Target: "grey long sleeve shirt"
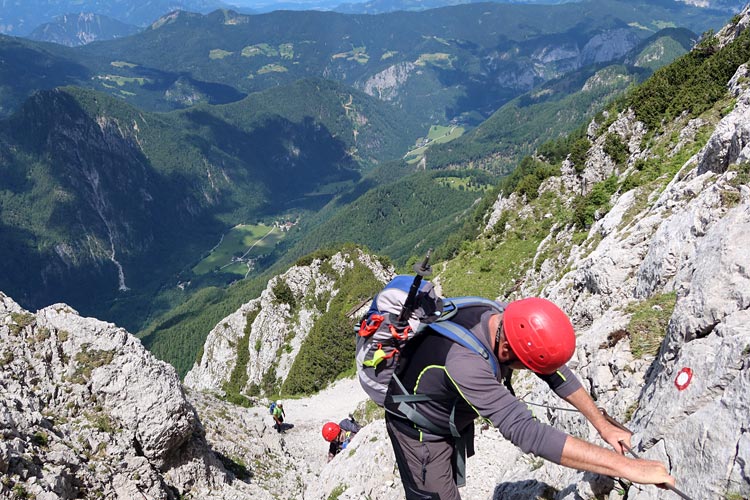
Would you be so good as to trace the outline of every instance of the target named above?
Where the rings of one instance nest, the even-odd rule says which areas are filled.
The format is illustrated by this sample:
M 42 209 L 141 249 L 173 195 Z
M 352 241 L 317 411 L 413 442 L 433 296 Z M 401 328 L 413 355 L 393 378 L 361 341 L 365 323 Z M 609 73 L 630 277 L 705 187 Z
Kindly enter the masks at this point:
M 438 401 L 412 403 L 415 409 L 432 422 L 447 429 L 453 402 L 457 400 L 455 418 L 456 427 L 460 431 L 466 430 L 477 416 L 485 417 L 493 423 L 505 437 L 525 452 L 530 452 L 556 463 L 560 462 L 566 434 L 535 419 L 528 407 L 513 396 L 501 382 L 510 369 L 502 365 L 496 377 L 489 363 L 471 350 L 428 330 L 422 335 L 411 341 L 403 353 L 398 375 L 407 390 L 413 394 L 429 394 L 437 397 Z M 473 332 L 490 352 L 490 343 L 489 318 L 495 312 L 485 306 L 463 308 L 451 319 Z M 557 373 L 540 377 L 561 397 L 566 397 L 581 387 L 581 383 L 567 366 L 563 366 Z M 427 441 L 446 439 L 417 428 L 411 422 L 397 418 L 392 420 L 401 431 Z M 394 394 L 401 393 L 392 381 L 390 391 Z

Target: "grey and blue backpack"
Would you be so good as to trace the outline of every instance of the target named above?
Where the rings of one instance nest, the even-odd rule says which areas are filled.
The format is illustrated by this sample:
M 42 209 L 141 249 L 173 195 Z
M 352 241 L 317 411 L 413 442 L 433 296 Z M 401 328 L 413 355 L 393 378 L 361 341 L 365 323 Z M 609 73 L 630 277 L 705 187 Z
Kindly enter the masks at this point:
M 399 275 L 389 282 L 373 299 L 369 309 L 359 325 L 357 331 L 356 361 L 358 377 L 361 385 L 370 398 L 380 406 L 383 407 L 389 383 L 398 364 L 399 354 L 408 341 L 421 334 L 427 329 L 451 339 L 479 354 L 490 364 L 496 375 L 498 370 L 497 360 L 470 331 L 449 319 L 462 307 L 484 304 L 494 308 L 502 313 L 502 306 L 494 301 L 479 297 L 438 298 L 431 281 L 421 281 L 413 302 L 407 308 L 408 318 L 402 322 L 398 320 L 404 309 L 411 286 L 417 281 L 412 275 Z

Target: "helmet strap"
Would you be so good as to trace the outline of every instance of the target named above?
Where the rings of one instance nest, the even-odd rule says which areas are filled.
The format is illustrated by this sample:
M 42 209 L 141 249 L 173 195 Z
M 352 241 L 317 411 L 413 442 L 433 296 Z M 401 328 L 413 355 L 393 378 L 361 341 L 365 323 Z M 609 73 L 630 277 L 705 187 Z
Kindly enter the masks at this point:
M 500 317 L 498 324 L 495 334 L 495 340 L 494 353 L 499 362 L 500 360 L 500 348 L 501 336 L 503 325 L 503 321 Z
M 501 338 L 504 338 L 503 331 L 503 322 L 502 317 L 499 321 L 497 329 L 495 333 L 495 342 L 494 353 L 498 361 L 500 366 L 506 367 L 510 365 L 517 360 L 510 360 L 502 361 L 500 358 L 501 347 L 502 343 Z M 503 341 L 507 342 L 507 339 Z

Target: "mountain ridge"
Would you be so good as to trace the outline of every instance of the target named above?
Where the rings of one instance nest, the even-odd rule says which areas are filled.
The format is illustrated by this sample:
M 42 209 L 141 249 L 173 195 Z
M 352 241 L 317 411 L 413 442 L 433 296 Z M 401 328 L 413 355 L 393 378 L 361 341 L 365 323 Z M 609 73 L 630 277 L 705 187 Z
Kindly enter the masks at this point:
M 670 10 L 657 6 L 634 11 L 621 2 L 592 3 L 596 16 L 585 10 L 586 5 L 574 3 L 555 6 L 472 4 L 414 13 L 404 12 L 370 16 L 345 15 L 336 13 L 279 11 L 260 15 L 244 15 L 224 9 L 207 15 L 173 13 L 136 36 L 80 48 L 78 53 L 98 62 L 95 71 L 125 78 L 149 78 L 149 72 L 178 73 L 185 67 L 191 67 L 191 78 L 224 84 L 246 93 L 311 75 L 338 80 L 378 96 L 383 96 L 412 113 L 427 125 L 456 118 L 475 123 L 472 112 L 486 116 L 514 96 L 583 62 L 610 59 L 624 53 L 659 24 L 658 20 L 678 16 L 692 27 L 708 25 L 715 16 L 690 17 L 687 6 Z M 543 59 L 534 54 L 563 44 L 572 48 L 581 58 Z M 139 95 L 151 92 L 143 85 L 128 85 L 121 89 Z M 128 63 L 114 68 L 109 65 L 115 60 Z M 581 13 L 587 12 L 586 24 L 580 25 Z M 376 90 L 386 81 L 385 92 Z M 390 74 L 401 74 L 396 81 Z
M 44 23 L 53 21 L 56 16 L 83 12 L 104 15 L 124 23 L 135 25 L 144 26 L 160 16 L 178 8 L 206 12 L 219 8 L 229 6 L 219 0 L 148 0 L 135 2 L 127 0 L 104 1 L 98 0 L 27 0 L 23 2 L 16 2 L 11 6 L 5 4 L 0 16 L 0 33 L 16 35 L 27 35 Z
M 89 43 L 99 40 L 106 40 L 134 34 L 138 31 L 138 27 L 98 14 L 81 12 L 74 14 L 64 14 L 47 23 L 42 24 L 36 28 L 28 35 L 29 39 L 40 41 L 51 42 L 72 47 Z

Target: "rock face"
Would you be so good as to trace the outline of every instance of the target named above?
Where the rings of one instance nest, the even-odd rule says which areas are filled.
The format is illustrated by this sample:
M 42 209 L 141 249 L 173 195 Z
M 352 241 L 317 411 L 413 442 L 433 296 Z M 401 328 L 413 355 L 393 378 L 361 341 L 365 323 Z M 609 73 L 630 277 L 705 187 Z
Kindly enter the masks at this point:
M 317 259 L 305 266 L 294 266 L 283 274 L 271 279 L 259 298 L 245 304 L 218 324 L 210 333 L 206 341 L 202 358 L 185 377 L 185 385 L 193 389 L 220 391 L 234 369 L 237 361 L 239 340 L 248 335 L 243 345 L 247 346 L 247 383 L 242 392 L 246 391 L 251 384 L 260 385 L 263 377 L 273 370 L 275 377 L 281 381 L 285 379 L 300 348 L 318 317 L 324 312 L 331 300 L 338 292 L 337 278 L 354 266 L 355 261 L 367 267 L 380 282 L 385 283 L 393 276 L 393 270 L 385 268 L 380 262 L 359 250 L 348 253 L 338 253 L 325 260 Z M 297 306 L 292 314 L 292 306 L 287 302 L 281 301 L 276 295 L 280 289 L 289 289 Z M 333 275 L 326 273 L 326 269 L 333 269 Z
M 589 39 L 578 42 L 569 41 L 530 47 L 521 45 L 494 50 L 487 55 L 483 71 L 491 75 L 494 82 L 505 88 L 520 91 L 528 91 L 541 82 L 559 77 L 565 73 L 579 69 L 587 65 L 611 61 L 622 56 L 638 44 L 639 40 L 637 36 L 627 29 L 619 28 L 591 35 Z M 403 61 L 394 64 L 356 84 L 356 86 L 368 94 L 386 101 L 397 101 L 409 79 L 421 73 L 419 65 L 408 61 Z
M 66 305 L 54 305 L 33 314 L 23 310 L 9 298 L 0 293 L 0 384 L 3 396 L 0 400 L 0 470 L 3 474 L 0 497 L 48 499 L 87 497 L 94 492 L 103 498 L 131 499 L 138 498 L 171 499 L 191 493 L 198 498 L 252 498 L 252 488 L 228 472 L 206 443 L 203 430 L 193 406 L 186 400 L 179 379 L 171 366 L 157 360 L 145 350 L 136 338 L 111 324 L 80 316 Z
M 51 22 L 40 25 L 31 32 L 29 38 L 40 41 L 52 42 L 63 45 L 72 46 L 84 45 L 96 41 L 108 40 L 130 35 L 138 31 L 137 27 L 129 25 L 108 17 L 93 13 L 80 12 L 75 14 L 65 14 L 56 18 Z
M 393 100 L 396 96 L 400 87 L 405 83 L 409 76 L 416 66 L 410 62 L 402 62 L 389 67 L 382 71 L 374 75 L 363 83 L 362 90 L 368 94 L 377 97 L 382 100 Z
M 611 31 L 607 31 L 594 36 L 586 43 L 581 52 L 582 65 L 596 63 L 606 62 L 617 58 L 624 55 L 638 43 L 637 37 L 632 33 L 625 29 L 616 29 Z

